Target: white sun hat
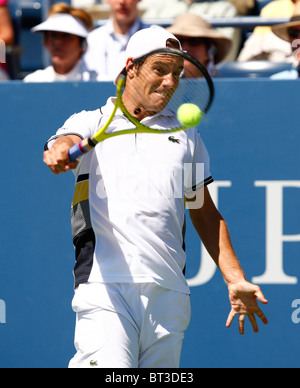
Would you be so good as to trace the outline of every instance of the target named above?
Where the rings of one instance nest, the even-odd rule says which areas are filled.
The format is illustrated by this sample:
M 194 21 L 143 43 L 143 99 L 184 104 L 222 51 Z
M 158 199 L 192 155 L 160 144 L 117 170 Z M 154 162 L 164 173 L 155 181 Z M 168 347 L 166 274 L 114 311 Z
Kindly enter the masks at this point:
M 61 32 L 70 34 L 78 36 L 83 38 L 87 38 L 89 31 L 81 20 L 78 19 L 69 14 L 63 13 L 58 13 L 50 16 L 47 20 L 40 24 L 32 28 L 31 31 L 34 33 L 50 31 Z
M 128 58 L 138 59 L 151 52 L 158 49 L 166 48 L 168 40 L 171 39 L 177 41 L 179 46 L 179 49 L 182 50 L 181 44 L 177 38 L 171 33 L 165 29 L 161 27 L 157 26 L 151 26 L 151 27 L 140 30 L 135 33 L 130 39 L 127 45 L 125 56 L 127 62 Z M 116 84 L 121 74 L 125 67 L 126 62 L 116 78 L 115 82 Z

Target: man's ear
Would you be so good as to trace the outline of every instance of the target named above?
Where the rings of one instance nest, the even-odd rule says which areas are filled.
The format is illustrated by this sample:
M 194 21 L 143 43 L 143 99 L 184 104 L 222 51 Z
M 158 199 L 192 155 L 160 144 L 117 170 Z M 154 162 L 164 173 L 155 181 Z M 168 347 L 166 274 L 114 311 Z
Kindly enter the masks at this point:
M 127 75 L 128 77 L 133 78 L 134 74 L 134 71 L 133 58 L 128 58 L 126 63 L 126 67 Z

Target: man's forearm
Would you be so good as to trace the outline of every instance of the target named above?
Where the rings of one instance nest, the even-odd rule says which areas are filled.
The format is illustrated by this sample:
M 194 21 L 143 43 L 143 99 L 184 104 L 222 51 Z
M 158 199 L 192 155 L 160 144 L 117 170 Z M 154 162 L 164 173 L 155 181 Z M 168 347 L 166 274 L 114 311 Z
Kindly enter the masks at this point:
M 208 252 L 220 270 L 227 284 L 234 283 L 245 280 L 245 275 L 233 248 L 230 237 L 227 225 L 225 221 L 213 203 L 207 189 L 205 189 L 205 196 L 204 203 L 201 209 L 196 209 L 190 210 L 191 219 L 195 228 Z
M 220 270 L 227 284 L 236 283 L 242 280 L 246 279 L 244 272 L 237 257 L 232 245 L 227 226 L 225 221 L 221 220 L 219 224 L 219 234 L 218 238 L 219 242 L 219 250 L 217 255 L 213 258 Z

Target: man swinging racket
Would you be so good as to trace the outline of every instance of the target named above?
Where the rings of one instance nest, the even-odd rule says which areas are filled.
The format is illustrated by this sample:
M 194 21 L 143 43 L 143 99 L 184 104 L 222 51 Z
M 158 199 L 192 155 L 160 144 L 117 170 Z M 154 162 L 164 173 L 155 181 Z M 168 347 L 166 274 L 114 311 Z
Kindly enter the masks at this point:
M 232 246 L 225 221 L 214 205 L 207 188 L 212 181 L 208 152 L 196 128 L 183 129 L 170 134 L 167 130 L 178 125 L 177 114 L 168 108 L 183 79 L 183 55 L 179 41 L 170 33 L 158 26 L 136 32 L 127 46 L 125 67 L 117 78 L 127 75 L 122 100 L 126 110 L 121 107 L 114 111 L 117 101 L 116 97 L 109 98 L 106 105 L 95 111 L 84 111 L 71 117 L 47 143 L 43 160 L 54 174 L 74 170 L 76 184 L 72 207 L 72 228 L 76 257 L 74 272 L 75 292 L 72 305 L 76 315 L 75 344 L 77 352 L 69 364 L 69 368 L 85 368 L 98 366 L 102 368 L 177 368 L 180 364 L 180 357 L 183 338 L 190 321 L 190 291 L 184 276 L 186 257 L 184 250 L 184 224 L 186 200 L 190 199 L 190 217 L 203 243 L 220 270 L 228 287 L 231 307 L 226 326 L 230 326 L 235 316 L 239 315 L 239 330 L 243 335 L 245 316 L 249 318 L 254 331 L 258 331 L 255 314 L 266 324 L 267 320 L 257 302 L 268 303 L 259 287 L 248 282 Z M 133 133 L 122 134 L 100 142 L 76 161 L 70 162 L 69 149 L 87 139 L 92 139 L 96 132 L 108 122 L 107 132 L 120 134 L 131 128 L 141 129 Z M 144 132 L 146 128 L 161 130 L 161 134 Z M 197 166 L 203 166 L 202 174 L 196 173 Z M 184 174 L 192 179 L 180 178 Z

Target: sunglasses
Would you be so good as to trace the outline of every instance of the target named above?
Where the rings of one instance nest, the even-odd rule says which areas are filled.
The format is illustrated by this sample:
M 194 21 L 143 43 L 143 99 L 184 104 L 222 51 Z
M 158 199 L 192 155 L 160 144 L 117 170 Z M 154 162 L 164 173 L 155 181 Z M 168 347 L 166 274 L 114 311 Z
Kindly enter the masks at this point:
M 190 46 L 197 46 L 201 44 L 205 44 L 209 49 L 210 44 L 210 40 L 207 38 L 188 37 L 178 37 L 179 40 L 182 45 L 186 43 L 187 44 Z
M 300 37 L 300 30 L 298 29 L 289 29 L 288 33 L 290 38 L 296 38 Z

